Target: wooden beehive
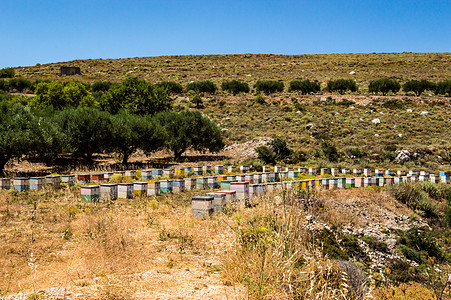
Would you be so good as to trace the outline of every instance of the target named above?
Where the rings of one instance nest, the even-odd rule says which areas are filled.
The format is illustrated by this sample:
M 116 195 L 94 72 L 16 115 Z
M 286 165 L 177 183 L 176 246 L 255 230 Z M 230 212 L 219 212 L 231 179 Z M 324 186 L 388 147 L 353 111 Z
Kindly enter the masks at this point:
M 213 208 L 214 212 L 219 212 L 223 211 L 226 207 L 226 194 L 222 193 L 207 193 L 206 196 L 214 197 L 213 198 Z
M 118 198 L 121 199 L 132 199 L 133 197 L 133 183 L 118 183 Z
M 69 185 L 67 186 L 71 186 L 75 185 L 75 175 L 62 175 L 61 177 L 62 183 Z
M 134 197 L 142 197 L 140 198 L 147 196 L 148 187 L 148 183 L 146 182 L 134 182 L 133 185 L 133 193 Z
M 56 189 L 60 188 L 61 184 L 61 177 L 57 175 L 48 175 L 50 176 L 46 176 L 45 182 L 46 180 L 46 185 L 49 187 L 56 188 Z
M 118 185 L 116 184 L 101 184 L 100 187 L 100 199 L 105 200 L 117 200 L 118 196 Z
M 141 173 L 141 178 L 145 180 L 151 180 L 152 178 L 152 170 L 142 170 Z
M 214 211 L 213 202 L 214 198 L 211 196 L 195 196 L 197 197 L 192 197 L 192 212 L 194 216 L 199 217 L 207 217 L 212 215 Z
M 9 190 L 11 187 L 11 180 L 8 178 L 0 178 L 0 189 L 5 190 Z
M 184 178 L 185 188 L 185 190 L 192 190 L 196 189 L 196 178 Z
M 100 190 L 99 186 L 91 185 L 87 186 L 81 186 L 80 192 L 81 194 L 81 201 L 84 202 L 98 202 L 100 197 L 100 193 L 99 195 Z
M 89 184 L 91 182 L 91 178 L 90 174 L 77 174 L 77 182 L 80 184 Z
M 29 181 L 30 186 L 30 190 L 35 190 L 43 188 L 45 184 L 45 178 L 43 177 L 31 177 Z
M 103 182 L 104 180 L 104 174 L 92 174 L 91 177 L 91 182 Z
M 175 193 L 184 192 L 185 190 L 185 181 L 182 179 L 174 179 L 173 182 L 173 192 Z
M 160 190 L 161 192 L 160 186 L 160 182 L 156 181 L 152 182 L 149 182 L 147 188 L 147 195 L 150 196 L 155 196 L 160 195 Z
M 215 165 L 215 174 L 223 174 L 224 172 L 224 167 L 221 165 Z
M 160 183 L 160 190 L 162 194 L 172 193 L 173 189 L 172 180 L 161 180 Z

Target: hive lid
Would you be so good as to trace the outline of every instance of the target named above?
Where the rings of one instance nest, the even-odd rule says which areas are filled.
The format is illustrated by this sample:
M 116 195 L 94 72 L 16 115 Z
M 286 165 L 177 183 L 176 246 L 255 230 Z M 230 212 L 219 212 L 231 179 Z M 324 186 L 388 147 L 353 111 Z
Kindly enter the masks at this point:
M 191 200 L 200 201 L 213 201 L 214 199 L 214 197 L 210 196 L 196 196 L 191 198 L 193 199 Z

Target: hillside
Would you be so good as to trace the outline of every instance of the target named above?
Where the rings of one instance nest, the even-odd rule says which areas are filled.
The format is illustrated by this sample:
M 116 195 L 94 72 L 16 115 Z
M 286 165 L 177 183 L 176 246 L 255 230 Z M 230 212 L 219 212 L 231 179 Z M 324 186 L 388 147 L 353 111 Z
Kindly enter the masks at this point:
M 143 57 L 120 59 L 98 59 L 78 60 L 16 68 L 16 73 L 27 78 L 35 79 L 39 78 L 54 79 L 58 78 L 60 66 L 77 66 L 81 68 L 82 75 L 75 78 L 85 82 L 91 82 L 99 80 L 120 81 L 130 76 L 136 76 L 151 82 L 170 80 L 185 84 L 191 81 L 210 79 L 216 82 L 221 82 L 226 79 L 239 79 L 250 82 L 262 79 L 267 79 L 288 81 L 300 78 L 307 78 L 311 80 L 317 80 L 324 83 L 331 79 L 342 78 L 354 78 L 361 84 L 375 78 L 392 77 L 402 81 L 409 79 L 417 79 L 442 80 L 451 78 L 451 53 L 380 53 L 376 54 L 340 54 L 306 55 L 243 54 L 239 55 L 210 55 Z M 356 76 L 348 75 L 352 71 L 356 71 Z M 67 77 L 66 80 L 73 80 L 73 77 Z

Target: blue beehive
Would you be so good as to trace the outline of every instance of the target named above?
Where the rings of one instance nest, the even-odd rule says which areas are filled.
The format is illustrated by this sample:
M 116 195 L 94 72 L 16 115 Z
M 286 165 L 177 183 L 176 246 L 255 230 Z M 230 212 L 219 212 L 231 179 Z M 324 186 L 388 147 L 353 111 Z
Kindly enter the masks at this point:
M 190 175 L 192 172 L 192 167 L 186 167 L 182 168 L 184 169 L 186 175 Z
M 164 180 L 160 181 L 160 189 L 161 193 L 165 194 L 170 193 L 172 193 L 173 189 L 172 182 L 171 180 Z
M 163 170 L 161 169 L 153 169 L 152 172 L 152 176 L 153 178 L 160 177 L 163 175 Z
M 145 180 L 151 180 L 152 178 L 152 170 L 142 170 L 141 173 L 141 178 Z
M 29 188 L 29 178 L 21 177 L 23 178 L 17 178 L 13 179 L 13 186 L 14 190 L 20 191 L 19 192 L 28 190 Z
M 297 178 L 299 177 L 298 174 L 299 176 L 298 172 L 294 171 L 288 171 L 288 177 L 293 178 Z

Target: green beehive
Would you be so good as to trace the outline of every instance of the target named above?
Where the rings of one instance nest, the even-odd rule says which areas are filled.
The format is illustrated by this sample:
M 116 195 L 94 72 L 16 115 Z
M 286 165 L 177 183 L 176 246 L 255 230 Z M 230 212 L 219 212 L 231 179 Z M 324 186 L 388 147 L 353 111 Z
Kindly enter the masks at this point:
M 81 186 L 81 201 L 84 202 L 98 202 L 100 198 L 100 187 L 98 186 Z

